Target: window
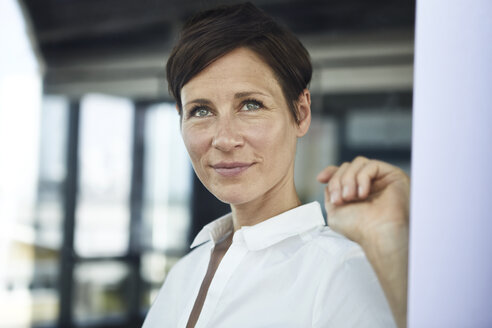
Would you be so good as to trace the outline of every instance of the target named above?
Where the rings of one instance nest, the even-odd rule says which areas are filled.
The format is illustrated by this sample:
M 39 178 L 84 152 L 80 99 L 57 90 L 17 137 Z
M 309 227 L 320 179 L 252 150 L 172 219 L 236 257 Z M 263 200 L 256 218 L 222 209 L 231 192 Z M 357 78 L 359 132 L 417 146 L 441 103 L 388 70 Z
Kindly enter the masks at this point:
M 130 195 L 132 130 L 133 104 L 126 99 L 97 95 L 87 95 L 81 102 L 80 140 L 79 161 L 79 191 L 76 215 L 75 238 L 75 250 L 78 255 L 83 257 L 124 255 L 128 251 L 129 228 L 129 221 L 130 217 L 128 203 Z
M 147 287 L 143 301 L 143 308 L 147 310 L 163 282 L 166 274 L 175 262 L 188 251 L 188 232 L 190 224 L 189 199 L 191 191 L 191 167 L 185 147 L 181 138 L 179 117 L 173 104 L 157 104 L 149 108 L 146 118 L 145 149 L 145 159 L 144 224 L 144 235 L 143 239 L 145 251 L 142 264 L 142 277 Z

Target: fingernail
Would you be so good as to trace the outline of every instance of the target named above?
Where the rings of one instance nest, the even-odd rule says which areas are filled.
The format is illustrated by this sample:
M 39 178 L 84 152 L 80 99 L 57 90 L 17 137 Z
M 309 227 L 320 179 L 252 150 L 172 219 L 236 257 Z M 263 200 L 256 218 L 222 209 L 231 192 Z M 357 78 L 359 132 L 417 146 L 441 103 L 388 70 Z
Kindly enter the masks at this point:
M 349 194 L 349 187 L 347 186 L 346 185 L 343 189 L 343 198 L 347 198 Z
M 335 203 L 339 198 L 339 192 L 337 191 L 333 191 L 331 194 L 330 201 L 331 199 L 331 203 Z
M 363 190 L 362 186 L 359 186 L 358 189 L 358 196 L 361 197 L 362 197 L 363 191 Z

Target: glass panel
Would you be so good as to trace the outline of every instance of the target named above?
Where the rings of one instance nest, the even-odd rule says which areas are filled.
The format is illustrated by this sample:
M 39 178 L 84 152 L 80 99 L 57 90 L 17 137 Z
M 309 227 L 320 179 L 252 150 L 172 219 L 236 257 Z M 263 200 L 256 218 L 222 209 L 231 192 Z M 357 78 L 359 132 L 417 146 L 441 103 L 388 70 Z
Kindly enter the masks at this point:
M 310 202 L 316 200 L 323 204 L 324 200 L 324 185 L 317 182 L 315 176 L 328 165 L 336 163 L 338 151 L 338 142 L 337 135 L 338 131 L 336 123 L 334 119 L 328 117 L 314 116 L 311 122 L 311 125 L 307 134 L 298 140 L 295 165 L 295 187 L 302 202 Z
M 43 99 L 41 117 L 41 129 L 38 188 L 35 217 L 35 232 L 36 246 L 33 251 L 34 265 L 34 271 L 31 283 L 32 309 L 32 323 L 37 324 L 44 324 L 56 322 L 59 308 L 59 294 L 57 289 L 58 285 L 60 249 L 62 242 L 63 206 L 63 185 L 66 173 L 67 119 L 69 107 L 68 101 L 64 97 L 46 96 Z
M 392 149 L 405 148 L 410 148 L 411 142 L 412 120 L 412 114 L 410 110 L 405 109 L 392 108 L 391 110 L 369 109 L 355 109 L 348 112 L 347 117 L 347 146 L 354 147 L 372 148 L 391 147 Z
M 24 215 L 13 228 L 12 239 L 8 250 L 6 270 L 2 277 L 5 281 L 8 293 L 0 296 L 1 301 L 14 300 L 2 306 L 9 317 L 3 319 L 15 326 L 14 322 L 30 322 L 34 324 L 44 324 L 56 322 L 58 311 L 58 293 L 57 288 L 59 261 L 59 250 L 61 245 L 63 210 L 62 186 L 65 175 L 65 152 L 67 101 L 60 97 L 45 97 L 42 102 L 40 121 L 39 161 L 33 163 L 38 165 L 38 177 L 32 183 L 32 187 L 36 190 L 37 179 L 37 192 L 34 196 L 30 215 Z
M 191 188 L 191 167 L 187 153 L 181 137 L 179 117 L 174 106 L 170 104 L 160 104 L 149 109 L 146 124 L 145 190 L 144 232 L 146 236 L 142 239 L 145 243 L 146 248 L 162 250 L 168 252 L 184 254 L 189 246 L 187 238 L 190 223 L 189 204 Z
M 145 286 L 143 295 L 142 304 L 143 309 L 148 309 L 156 296 L 169 270 L 188 250 L 188 232 L 190 224 L 189 206 L 191 189 L 191 165 L 181 137 L 179 117 L 173 105 L 169 104 L 160 104 L 149 108 L 146 119 L 145 151 L 145 181 L 144 204 L 144 226 L 142 239 L 145 249 L 154 250 L 143 255 L 141 275 Z
M 38 188 L 38 193 L 36 213 L 37 239 L 44 245 L 56 249 L 60 248 L 62 241 L 63 201 L 63 185 L 66 173 L 67 124 L 69 105 L 67 100 L 63 97 L 45 96 L 43 102 L 41 121 L 41 133 L 40 158 Z
M 167 274 L 174 264 L 178 261 L 180 257 L 174 256 L 167 256 L 161 253 L 155 252 L 150 252 L 142 255 L 141 276 L 144 282 L 144 287 L 142 305 L 144 309 L 148 309 L 154 300 L 162 285 Z
M 142 260 L 141 275 L 144 280 L 150 283 L 154 284 L 158 284 L 163 282 L 167 272 L 169 264 L 166 256 L 161 253 L 147 253 L 142 255 Z
M 35 224 L 35 217 L 39 161 L 39 145 L 42 86 L 39 66 L 32 50 L 27 27 L 18 1 L 0 1 L 0 20 L 2 27 L 0 34 L 0 43 L 2 47 L 0 54 L 0 327 L 29 327 L 32 321 L 37 321 L 33 308 L 37 302 L 37 291 L 29 288 L 40 275 L 36 270 L 38 263 L 36 255 L 43 246 L 38 242 Z M 52 317 L 48 312 L 48 318 Z
M 114 256 L 126 253 L 128 246 L 129 230 L 129 208 L 128 203 L 130 190 L 133 105 L 130 101 L 119 98 L 96 95 L 85 96 L 81 103 L 80 158 L 79 200 L 76 213 L 75 248 L 77 254 L 87 257 L 92 256 Z
M 80 264 L 75 267 L 74 274 L 74 318 L 77 323 L 86 323 L 103 319 L 112 319 L 124 317 L 126 312 L 129 281 L 129 269 L 125 264 L 117 262 L 111 262 L 86 263 Z

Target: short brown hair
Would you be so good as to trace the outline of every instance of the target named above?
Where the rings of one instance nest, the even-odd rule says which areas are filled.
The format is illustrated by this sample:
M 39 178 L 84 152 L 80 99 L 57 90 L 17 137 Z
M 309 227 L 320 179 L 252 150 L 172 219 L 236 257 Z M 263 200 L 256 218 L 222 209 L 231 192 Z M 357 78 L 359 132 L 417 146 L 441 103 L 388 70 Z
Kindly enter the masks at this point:
M 308 85 L 312 75 L 312 66 L 308 52 L 298 39 L 288 30 L 281 26 L 270 17 L 251 3 L 247 2 L 242 4 L 220 7 L 198 13 L 186 22 L 181 32 L 179 40 L 173 49 L 168 60 L 166 68 L 169 91 L 176 101 L 181 114 L 182 109 L 181 97 L 181 88 L 195 76 L 216 60 L 233 50 L 240 47 L 246 47 L 259 55 L 272 70 L 282 90 L 294 118 L 298 122 L 298 116 L 296 105 L 299 96 Z

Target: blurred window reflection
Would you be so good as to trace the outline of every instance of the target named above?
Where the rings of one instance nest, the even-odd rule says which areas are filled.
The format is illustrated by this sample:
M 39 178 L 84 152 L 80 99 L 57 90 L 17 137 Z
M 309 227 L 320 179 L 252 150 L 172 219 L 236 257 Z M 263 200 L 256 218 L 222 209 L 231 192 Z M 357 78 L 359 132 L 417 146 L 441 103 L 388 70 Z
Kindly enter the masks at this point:
M 329 164 L 333 164 L 337 163 L 338 149 L 337 128 L 336 121 L 330 117 L 324 117 L 320 115 L 313 115 L 309 131 L 306 135 L 299 139 L 296 153 L 295 172 L 295 181 L 296 189 L 302 202 L 309 202 L 315 200 L 323 204 L 324 200 L 324 185 L 317 182 L 315 178 L 317 174 Z
M 142 292 L 142 296 L 141 305 L 144 312 L 149 309 L 151 305 L 158 293 L 167 274 L 174 264 L 180 259 L 176 256 L 166 256 L 165 254 L 158 252 L 148 252 L 143 254 L 142 255 L 142 259 L 141 276 L 144 283 L 144 289 Z
M 378 109 L 380 108 L 372 109 L 354 109 L 347 113 L 347 145 L 351 147 L 373 148 L 378 147 L 386 147 L 394 149 L 399 148 L 408 149 L 411 145 L 412 115 L 411 110 L 404 108 Z
M 75 250 L 77 254 L 84 257 L 99 256 L 115 256 L 124 255 L 128 249 L 129 227 L 129 210 L 128 203 L 130 192 L 133 104 L 128 100 L 114 97 L 95 95 L 89 95 L 83 98 L 81 106 L 80 147 L 79 160 L 80 172 L 78 204 L 76 213 Z
M 41 120 L 41 134 L 38 191 L 36 209 L 36 214 L 37 238 L 41 243 L 54 249 L 60 249 L 62 240 L 63 202 L 63 185 L 66 173 L 66 157 L 67 125 L 68 102 L 64 97 L 48 96 L 44 96 L 43 101 Z
M 186 150 L 181 137 L 180 130 L 179 116 L 176 111 L 174 105 L 168 104 L 161 104 L 149 108 L 147 117 L 145 175 L 146 180 L 145 201 L 145 222 L 151 230 L 152 238 L 148 239 L 144 238 L 146 248 L 150 248 L 165 251 L 181 251 L 187 248 L 187 235 L 189 223 L 188 203 L 191 190 L 191 168 Z
M 2 47 L 0 54 L 0 310 L 0 327 L 28 327 L 33 322 L 45 322 L 56 316 L 56 294 L 52 288 L 56 275 L 57 254 L 54 248 L 57 242 L 51 242 L 50 238 L 38 238 L 36 219 L 37 192 L 40 148 L 39 142 L 42 88 L 39 65 L 32 50 L 27 29 L 18 1 L 0 1 L 0 21 L 2 25 L 0 32 L 0 43 Z
M 129 269 L 127 265 L 123 263 L 109 261 L 105 262 L 83 263 L 77 265 L 74 271 L 74 319 L 79 324 L 85 324 L 103 319 L 106 321 L 109 319 L 121 319 L 125 316 L 128 306 L 125 301 L 128 299 Z
M 183 256 L 188 251 L 188 233 L 190 222 L 189 204 L 191 189 L 191 167 L 187 153 L 181 137 L 179 117 L 173 104 L 159 104 L 149 108 L 147 113 L 145 138 L 146 142 L 145 159 L 144 225 L 142 242 L 145 249 L 150 250 L 142 257 L 142 278 L 148 287 L 143 304 L 145 309 L 149 306 L 163 281 L 166 274 L 179 257 Z

